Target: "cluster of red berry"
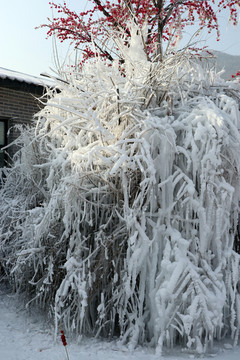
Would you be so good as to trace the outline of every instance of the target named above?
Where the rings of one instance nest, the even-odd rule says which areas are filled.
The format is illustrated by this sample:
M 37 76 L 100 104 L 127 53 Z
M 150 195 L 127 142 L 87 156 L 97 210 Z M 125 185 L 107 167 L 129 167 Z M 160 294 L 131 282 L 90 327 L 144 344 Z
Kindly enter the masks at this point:
M 240 71 L 238 72 L 234 75 L 230 76 L 233 78 L 239 77 L 240 75 Z
M 65 331 L 61 330 L 61 338 L 63 346 L 67 346 L 67 344 L 64 332 Z
M 239 10 L 239 0 L 220 0 L 218 3 L 213 0 L 163 0 L 158 2 L 154 0 L 106 0 L 103 4 L 102 0 L 88 0 L 94 4 L 91 9 L 82 12 L 78 14 L 74 11 L 70 10 L 65 2 L 61 6 L 53 2 L 49 3 L 51 7 L 55 9 L 59 15 L 51 20 L 49 18 L 49 24 L 41 25 L 49 28 L 47 35 L 49 36 L 56 35 L 60 41 L 70 40 L 77 49 L 80 45 L 83 51 L 83 63 L 88 59 L 96 57 L 96 52 L 99 52 L 98 56 L 102 56 L 111 62 L 114 58 L 113 54 L 117 53 L 119 49 L 115 49 L 109 51 L 105 45 L 109 35 L 109 28 L 123 32 L 126 38 L 131 36 L 129 29 L 129 19 L 134 19 L 138 24 L 140 28 L 146 23 L 148 26 L 148 33 L 145 45 L 148 56 L 156 53 L 156 49 L 159 45 L 159 41 L 170 41 L 173 46 L 183 28 L 188 25 L 192 25 L 198 20 L 200 30 L 207 26 L 209 32 L 216 30 L 218 41 L 220 35 L 217 15 L 224 9 L 229 9 L 229 20 L 236 26 Z

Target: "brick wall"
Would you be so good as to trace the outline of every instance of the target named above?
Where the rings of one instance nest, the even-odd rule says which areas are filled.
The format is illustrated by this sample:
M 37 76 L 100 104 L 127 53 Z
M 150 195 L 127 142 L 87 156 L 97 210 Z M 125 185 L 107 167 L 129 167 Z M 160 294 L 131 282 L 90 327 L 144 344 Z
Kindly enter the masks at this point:
M 34 114 L 38 112 L 43 105 L 39 101 L 38 99 L 41 95 L 33 95 L 29 92 L 2 87 L 0 87 L 0 119 L 6 119 L 8 124 L 8 128 L 11 129 L 8 136 L 8 143 L 12 142 L 18 135 L 17 129 L 11 128 L 17 124 L 30 124 L 32 120 Z M 16 149 L 12 148 L 9 152 L 11 157 Z

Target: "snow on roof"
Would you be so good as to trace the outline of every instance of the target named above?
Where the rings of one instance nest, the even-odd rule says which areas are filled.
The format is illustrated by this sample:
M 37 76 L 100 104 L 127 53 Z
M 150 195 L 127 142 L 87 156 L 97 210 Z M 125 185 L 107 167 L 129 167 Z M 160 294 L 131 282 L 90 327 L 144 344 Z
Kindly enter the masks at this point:
M 12 70 L 0 67 L 0 78 L 3 79 L 9 79 L 14 81 L 14 80 L 27 83 L 29 84 L 33 84 L 39 86 L 53 86 L 54 84 L 52 81 L 45 78 L 38 77 L 27 74 Z

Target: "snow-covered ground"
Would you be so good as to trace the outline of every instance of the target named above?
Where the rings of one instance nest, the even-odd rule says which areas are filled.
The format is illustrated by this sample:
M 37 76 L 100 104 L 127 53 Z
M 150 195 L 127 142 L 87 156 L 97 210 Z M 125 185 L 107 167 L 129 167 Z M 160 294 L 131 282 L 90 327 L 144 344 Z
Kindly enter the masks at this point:
M 6 287 L 0 286 L 0 360 L 65 360 L 67 359 L 64 347 L 62 345 L 60 340 L 54 341 L 54 332 L 53 327 L 43 320 L 41 315 L 25 309 L 23 303 L 18 301 Z M 92 339 L 81 339 L 78 343 L 75 341 L 70 341 L 67 347 L 69 355 L 69 360 L 150 360 L 154 360 L 158 358 L 151 349 L 140 347 L 133 352 L 129 351 L 127 347 L 114 342 L 109 342 Z M 230 341 L 225 341 L 213 350 L 209 355 L 203 358 L 210 359 L 214 358 L 221 360 L 235 360 L 239 359 L 240 347 L 232 349 Z M 172 360 L 191 359 L 197 357 L 192 354 L 185 352 L 179 349 L 164 354 L 163 359 Z

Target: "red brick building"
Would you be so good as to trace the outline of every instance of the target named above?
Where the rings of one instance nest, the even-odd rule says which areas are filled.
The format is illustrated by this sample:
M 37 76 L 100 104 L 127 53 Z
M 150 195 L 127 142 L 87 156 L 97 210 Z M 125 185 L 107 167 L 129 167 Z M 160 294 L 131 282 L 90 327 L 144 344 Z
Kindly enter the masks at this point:
M 49 81 L 44 79 L 6 69 L 0 67 L 0 168 L 3 166 L 6 160 L 6 154 L 1 149 L 3 147 L 14 140 L 18 135 L 17 130 L 13 128 L 14 125 L 19 124 L 28 124 L 32 119 L 34 114 L 36 114 L 40 109 L 43 106 L 38 99 L 44 94 L 46 85 L 50 85 Z

